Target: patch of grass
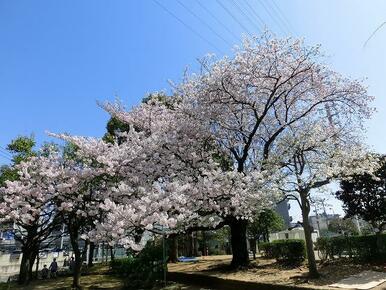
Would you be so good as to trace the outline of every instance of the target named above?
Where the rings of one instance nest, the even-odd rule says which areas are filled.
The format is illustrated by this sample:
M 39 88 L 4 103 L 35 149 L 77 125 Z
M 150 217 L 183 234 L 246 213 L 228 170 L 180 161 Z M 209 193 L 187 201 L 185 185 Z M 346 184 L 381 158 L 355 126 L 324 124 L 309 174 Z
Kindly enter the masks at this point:
M 32 289 L 41 290 L 64 290 L 71 289 L 72 277 L 68 276 L 69 277 L 59 277 L 55 279 L 41 280 L 32 281 L 28 286 L 21 286 L 14 282 L 11 283 L 8 289 L 8 284 L 4 283 L 0 284 L 0 290 L 5 290 L 12 289 L 19 290 L 28 290 Z M 98 289 L 109 289 L 114 290 L 123 289 L 124 282 L 119 278 L 111 275 L 103 274 L 92 274 L 81 277 L 81 284 L 85 290 Z
M 159 287 L 151 290 L 212 290 L 208 288 L 204 288 L 197 286 L 190 286 L 178 283 L 170 282 L 170 284 L 165 287 Z

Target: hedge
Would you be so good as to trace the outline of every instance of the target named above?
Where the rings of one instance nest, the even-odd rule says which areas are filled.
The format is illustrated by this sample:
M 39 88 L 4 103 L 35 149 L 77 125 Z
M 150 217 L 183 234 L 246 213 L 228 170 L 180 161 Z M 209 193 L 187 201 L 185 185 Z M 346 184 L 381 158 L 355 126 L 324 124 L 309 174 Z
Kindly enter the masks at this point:
M 343 236 L 333 237 L 329 238 L 325 237 L 318 238 L 316 245 L 316 247 L 320 253 L 322 260 L 330 259 L 334 259 L 336 257 L 340 257 L 345 256 L 363 261 L 381 260 L 385 260 L 386 256 L 386 234 L 382 234 L 378 236 L 377 235 L 359 236 Z
M 111 269 L 114 274 L 124 278 L 125 282 L 125 289 L 135 289 L 152 288 L 156 282 L 162 279 L 163 275 L 163 263 L 162 244 L 158 243 L 148 243 L 144 249 L 138 255 L 131 255 L 126 258 L 111 260 Z
M 280 263 L 291 265 L 297 265 L 304 261 L 306 256 L 305 245 L 304 241 L 299 239 L 289 239 L 285 240 L 279 240 L 268 243 L 261 243 L 258 248 L 264 252 L 264 256 L 268 258 L 272 258 L 276 259 Z

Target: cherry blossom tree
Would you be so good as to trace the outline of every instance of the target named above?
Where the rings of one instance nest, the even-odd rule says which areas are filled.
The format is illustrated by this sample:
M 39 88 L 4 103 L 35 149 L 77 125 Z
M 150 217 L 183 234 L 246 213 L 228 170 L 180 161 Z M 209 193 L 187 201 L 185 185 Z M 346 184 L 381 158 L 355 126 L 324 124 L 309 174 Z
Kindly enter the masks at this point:
M 127 112 L 120 104 L 103 104 L 104 108 L 112 117 L 129 126 L 129 130 L 120 133 L 118 138 L 107 143 L 97 139 L 60 135 L 57 136 L 78 146 L 80 155 L 95 161 L 98 169 L 115 181 L 114 186 L 106 186 L 102 208 L 106 214 L 104 220 L 96 225 L 96 230 L 89 232 L 93 238 L 109 238 L 111 244 L 115 241 L 140 248 L 145 231 L 152 231 L 157 224 L 175 230 L 205 226 L 230 225 L 233 256 L 232 265 L 236 267 L 249 264 L 246 240 L 246 226 L 258 210 L 273 205 L 277 200 L 281 183 L 286 180 L 287 169 L 288 144 L 284 141 L 293 131 L 297 137 L 311 142 L 313 137 L 306 134 L 305 120 L 329 120 L 335 116 L 348 121 L 344 124 L 359 124 L 372 113 L 368 103 L 372 100 L 360 82 L 343 77 L 323 64 L 319 47 L 307 47 L 299 40 L 274 38 L 268 33 L 259 38 L 245 41 L 242 47 L 236 49 L 235 56 L 216 61 L 204 60 L 202 73 L 185 77 L 184 81 L 176 87 L 175 95 L 165 101 L 154 98 Z M 330 138 L 326 144 L 333 144 L 335 140 Z
M 318 277 L 318 273 L 315 259 L 311 234 L 312 230 L 309 221 L 310 205 L 310 194 L 316 190 L 321 190 L 334 181 L 345 176 L 348 177 L 363 172 L 372 172 L 376 166 L 375 160 L 367 152 L 361 143 L 360 132 L 360 123 L 353 123 L 351 118 L 347 119 L 346 116 L 335 115 L 334 121 L 326 115 L 323 119 L 313 115 L 308 118 L 303 119 L 297 126 L 301 126 L 301 130 L 295 126 L 291 126 L 286 134 L 281 141 L 283 146 L 287 146 L 286 151 L 282 151 L 287 159 L 283 160 L 286 175 L 283 190 L 286 194 L 288 199 L 296 200 L 302 212 L 302 223 L 305 236 L 309 271 L 310 277 Z M 331 110 L 325 113 L 330 114 Z
M 93 187 L 98 180 L 100 172 L 95 166 L 91 167 L 90 160 L 69 158 L 59 150 L 46 150 L 38 155 L 16 165 L 19 177 L 16 181 L 7 181 L 5 187 L 1 188 L 2 200 L 0 204 L 0 215 L 3 221 L 13 221 L 22 239 L 23 256 L 21 265 L 20 276 L 22 281 L 29 281 L 33 263 L 39 250 L 40 243 L 47 240 L 56 226 L 66 225 L 70 236 L 71 245 L 75 255 L 74 280 L 74 288 L 80 288 L 79 280 L 82 262 L 87 248 L 88 239 L 84 239 L 86 244 L 82 252 L 79 243 L 82 233 L 86 234 L 94 227 L 93 220 L 97 220 L 100 213 L 99 205 L 103 199 Z
M 61 174 L 51 186 L 51 190 L 53 193 L 52 201 L 55 205 L 57 209 L 57 213 L 60 218 L 62 223 L 66 226 L 75 260 L 73 272 L 73 288 L 77 289 L 81 289 L 80 279 L 83 262 L 85 260 L 90 240 L 88 236 L 89 232 L 95 229 L 95 224 L 103 218 L 104 214 L 102 206 L 105 200 L 106 187 L 110 180 L 105 176 L 105 171 L 100 169 L 94 160 L 79 155 L 75 145 L 70 143 L 65 147 L 55 170 Z
M 18 176 L 16 180 L 12 181 L 6 181 L 4 187 L 0 188 L 0 194 L 1 198 L 0 207 L 0 222 L 14 223 L 15 239 L 21 243 L 22 247 L 22 260 L 20 266 L 19 283 L 28 283 L 32 277 L 32 268 L 39 251 L 42 242 L 48 242 L 54 229 L 58 226 L 59 222 L 55 205 L 52 202 L 53 193 L 51 190 L 51 184 L 57 176 L 53 165 L 56 161 L 56 156 L 47 156 L 40 154 L 37 156 L 26 159 L 13 167 Z
M 202 74 L 187 76 L 184 82 L 178 86 L 176 92 L 182 99 L 181 107 L 185 114 L 199 123 L 201 128 L 210 133 L 216 145 L 231 157 L 234 169 L 243 177 L 267 172 L 266 176 L 271 176 L 273 171 L 279 173 L 283 171 L 282 165 L 287 146 L 284 142 L 280 142 L 291 128 L 295 128 L 301 132 L 304 130 L 299 124 L 302 120 L 311 116 L 328 118 L 325 111 L 330 110 L 333 115 L 348 119 L 352 122 L 360 122 L 371 114 L 372 109 L 368 105 L 372 99 L 360 82 L 346 78 L 335 72 L 322 63 L 322 57 L 319 46 L 308 47 L 299 39 L 277 39 L 266 33 L 260 38 L 245 41 L 242 47 L 236 49 L 235 57 L 227 57 L 217 61 L 209 59 L 202 61 Z M 249 211 L 242 212 L 237 210 L 227 212 L 226 219 L 231 228 L 233 256 L 232 265 L 237 266 L 249 264 L 245 232 Z M 246 196 L 240 195 L 240 208 L 255 208 L 261 204 L 261 191 L 255 190 Z
M 191 150 L 196 138 L 191 131 L 192 136 L 178 136 L 172 126 L 172 118 L 164 105 L 144 104 L 141 109 L 135 110 L 121 119 L 133 118 L 125 121 L 132 126 L 130 131 L 120 134 L 113 143 L 95 139 L 65 136 L 60 137 L 75 144 L 79 147 L 79 155 L 95 159 L 107 175 L 115 178 L 116 184 L 111 186 L 102 209 L 110 212 L 105 223 L 98 225 L 99 233 L 93 231 L 92 236 L 106 237 L 113 235 L 111 242 L 118 241 L 136 249 L 135 241 L 138 237 L 127 235 L 141 229 L 151 230 L 153 224 L 161 224 L 168 227 L 174 227 L 178 219 L 182 220 L 184 216 L 191 216 L 192 212 L 186 204 L 183 193 L 188 190 L 189 185 L 181 186 L 182 178 L 189 179 L 194 178 L 194 170 L 199 169 L 204 157 L 196 154 L 197 152 L 188 152 L 187 143 Z M 113 116 L 127 114 L 120 109 L 107 104 L 105 108 L 111 112 Z M 159 138 L 164 134 L 175 134 L 175 138 Z M 112 230 L 109 226 L 118 227 L 116 231 Z M 118 217 L 121 216 L 121 222 L 117 222 Z M 202 148 L 200 153 L 207 154 Z M 134 219 L 127 219 L 128 214 Z M 157 122 L 149 120 L 153 117 Z M 123 239 L 118 238 L 120 232 Z M 180 145 L 184 141 L 185 147 Z M 179 153 L 178 150 L 187 150 Z M 106 227 L 103 232 L 102 225 Z M 170 152 L 174 152 L 173 156 Z
M 249 196 L 246 192 L 260 187 L 267 180 L 258 174 L 245 176 L 235 171 L 223 172 L 224 160 L 217 157 L 223 154 L 214 146 L 212 141 L 198 125 L 165 102 L 158 102 L 156 98 L 128 112 L 117 105 L 105 104 L 105 108 L 115 118 L 131 125 L 131 129 L 118 135 L 115 142 L 106 143 L 101 140 L 63 135 L 57 136 L 78 146 L 80 155 L 96 160 L 106 173 L 117 181 L 116 185 L 110 187 L 109 192 L 104 194 L 105 202 L 101 206 L 106 214 L 104 220 L 96 225 L 95 229 L 89 233 L 90 239 L 107 242 L 111 245 L 118 243 L 139 250 L 146 241 L 145 231 L 152 233 L 154 226 L 168 227 L 169 232 L 218 227 L 225 223 L 221 216 L 226 216 L 228 211 L 239 211 L 245 213 L 250 210 L 240 200 Z M 262 205 L 264 195 L 260 193 Z

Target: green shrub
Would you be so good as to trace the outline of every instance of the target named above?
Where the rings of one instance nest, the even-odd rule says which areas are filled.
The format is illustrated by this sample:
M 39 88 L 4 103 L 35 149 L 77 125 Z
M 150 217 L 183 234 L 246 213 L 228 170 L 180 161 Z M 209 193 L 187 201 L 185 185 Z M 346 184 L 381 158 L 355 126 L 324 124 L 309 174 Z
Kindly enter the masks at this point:
M 138 260 L 133 257 L 125 257 L 127 258 L 116 259 L 110 262 L 110 265 L 112 270 L 114 274 L 124 277 L 130 275 L 131 272 L 137 267 L 138 261 Z
M 264 252 L 265 257 L 272 258 L 276 259 L 278 262 L 289 265 L 298 265 L 303 262 L 306 256 L 305 245 L 304 240 L 292 239 L 288 239 L 286 240 L 280 240 L 274 241 L 270 243 L 262 243 L 259 245 L 260 249 Z
M 317 248 L 321 254 L 321 259 L 333 259 L 336 257 L 340 257 L 345 256 L 356 259 L 362 261 L 384 260 L 386 257 L 386 234 L 382 234 L 378 236 L 374 235 L 362 236 L 341 236 L 329 238 L 324 237 L 318 239 L 316 244 Z
M 121 277 L 123 277 L 129 282 L 125 289 L 151 288 L 157 281 L 162 279 L 163 275 L 163 259 L 162 244 L 158 243 L 149 243 L 141 252 L 136 255 L 132 254 L 129 257 L 121 259 L 116 259 L 111 262 L 111 268 L 113 273 Z
M 331 239 L 326 237 L 319 237 L 317 241 L 315 245 L 316 245 L 316 249 L 319 251 L 319 255 L 322 260 L 326 260 L 330 257 L 333 257 L 331 242 Z

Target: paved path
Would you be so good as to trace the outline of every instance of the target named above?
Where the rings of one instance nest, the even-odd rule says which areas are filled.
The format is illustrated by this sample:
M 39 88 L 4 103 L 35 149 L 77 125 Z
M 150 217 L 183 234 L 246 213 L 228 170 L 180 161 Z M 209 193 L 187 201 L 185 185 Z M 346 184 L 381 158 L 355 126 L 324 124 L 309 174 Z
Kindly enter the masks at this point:
M 351 289 L 351 288 L 367 290 L 372 289 L 381 285 L 386 283 L 386 273 L 384 272 L 374 271 L 370 270 L 366 270 L 354 275 L 352 275 L 337 282 L 331 285 L 333 287 L 339 287 L 339 289 Z
M 385 290 L 386 288 L 386 282 L 384 283 L 383 283 L 371 289 L 372 290 Z

